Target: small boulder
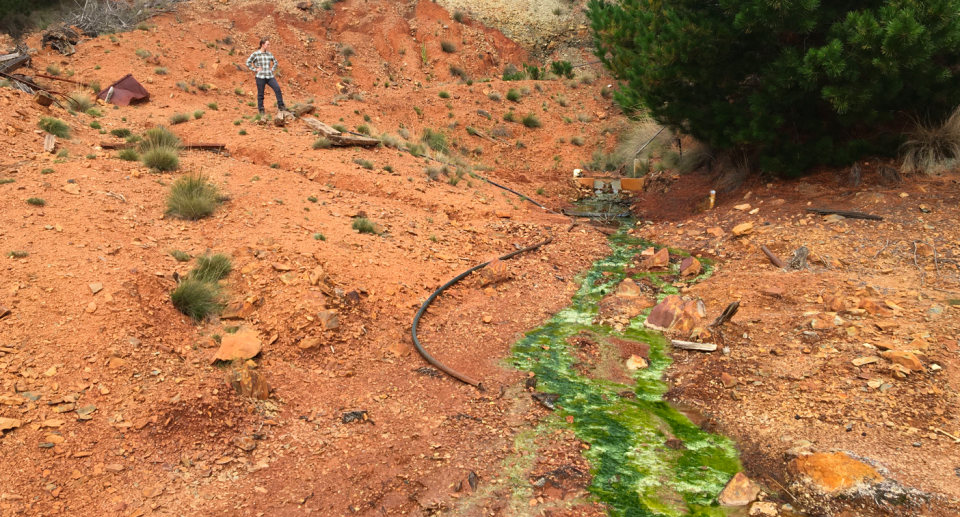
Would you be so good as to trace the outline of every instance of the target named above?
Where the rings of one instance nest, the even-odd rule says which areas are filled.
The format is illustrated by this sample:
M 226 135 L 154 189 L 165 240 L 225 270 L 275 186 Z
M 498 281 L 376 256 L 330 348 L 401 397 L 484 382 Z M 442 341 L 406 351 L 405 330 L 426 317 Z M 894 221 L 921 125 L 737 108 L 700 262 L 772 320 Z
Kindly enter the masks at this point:
M 642 293 L 640 286 L 633 280 L 629 278 L 625 278 L 620 284 L 617 289 L 616 296 L 626 298 L 634 298 L 640 296 Z
M 851 490 L 861 486 L 880 482 L 884 479 L 872 466 L 851 457 L 842 451 L 841 452 L 823 453 L 801 454 L 790 463 L 790 469 L 800 476 L 812 487 L 826 494 L 834 494 Z
M 236 359 L 249 359 L 254 357 L 260 353 L 262 344 L 256 331 L 248 328 L 242 328 L 233 334 L 227 334 L 222 338 L 220 347 L 214 356 L 211 362 L 218 360 L 227 361 L 232 361 Z
M 263 374 L 256 370 L 251 368 L 244 363 L 238 367 L 235 367 L 229 370 L 226 375 L 226 383 L 232 386 L 240 396 L 254 398 L 260 400 L 265 400 L 269 398 L 270 388 Z
M 745 506 L 756 500 L 762 488 L 741 472 L 737 472 L 728 482 L 718 496 L 717 500 L 720 505 L 725 506 Z
M 704 304 L 701 300 L 684 300 L 678 295 L 670 295 L 652 309 L 645 325 L 658 330 L 673 330 L 683 333 L 689 333 L 706 316 Z
M 663 268 L 669 265 L 670 256 L 667 248 L 662 248 L 652 256 L 650 256 L 641 263 L 641 268 L 646 270 L 653 269 Z
M 699 275 L 702 270 L 702 266 L 699 260 L 693 257 L 687 257 L 682 260 L 680 267 L 680 273 L 682 277 L 695 276 Z
M 737 225 L 732 229 L 732 233 L 736 236 L 742 236 L 747 234 L 752 233 L 754 226 L 752 222 L 748 222 Z
M 918 372 L 924 370 L 923 364 L 915 353 L 907 351 L 897 350 L 890 350 L 888 351 L 881 352 L 881 356 L 886 359 L 897 365 L 903 366 L 909 370 Z
M 642 357 L 636 355 L 632 355 L 627 360 L 625 364 L 626 368 L 632 371 L 640 369 L 646 369 L 649 365 L 647 361 Z

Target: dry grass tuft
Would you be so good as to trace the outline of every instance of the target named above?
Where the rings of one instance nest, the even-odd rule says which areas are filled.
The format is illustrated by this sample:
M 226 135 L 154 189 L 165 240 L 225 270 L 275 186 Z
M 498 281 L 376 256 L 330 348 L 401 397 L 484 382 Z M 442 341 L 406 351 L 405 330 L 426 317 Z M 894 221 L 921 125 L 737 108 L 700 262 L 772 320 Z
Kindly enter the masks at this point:
M 955 165 L 960 156 L 960 106 L 940 125 L 936 126 L 924 124 L 918 121 L 912 131 L 908 134 L 908 138 L 902 145 L 903 163 L 902 170 L 908 173 L 921 172 L 927 174 L 939 173 Z

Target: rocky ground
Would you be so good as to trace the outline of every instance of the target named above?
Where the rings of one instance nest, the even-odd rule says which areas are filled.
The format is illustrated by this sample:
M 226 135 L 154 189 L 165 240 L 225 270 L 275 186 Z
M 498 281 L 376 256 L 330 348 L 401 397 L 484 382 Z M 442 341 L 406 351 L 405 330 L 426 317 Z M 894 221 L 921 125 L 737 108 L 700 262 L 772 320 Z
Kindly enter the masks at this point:
M 475 178 L 429 180 L 425 161 L 391 148 L 311 149 L 316 135 L 299 121 L 284 128 L 253 122 L 253 82 L 241 66 L 261 35 L 273 37 L 287 103 L 314 101 L 318 120 L 418 140 L 427 128 L 444 131 L 456 156 L 483 174 L 557 210 L 580 195 L 567 178 L 596 148 L 609 149 L 625 123 L 589 73 L 576 81 L 499 82 L 501 67 L 530 60 L 528 50 L 472 17 L 458 24 L 440 4 L 347 1 L 323 8 L 233 0 L 188 3 L 137 31 L 85 41 L 70 58 L 45 48 L 34 55 L 34 72 L 55 64 L 65 77 L 108 84 L 130 72 L 153 94 L 149 104 L 117 109 L 103 105 L 98 117 L 39 106 L 26 94 L 0 88 L 0 250 L 4 255 L 0 278 L 0 514 L 298 514 L 603 515 L 606 510 L 585 492 L 589 479 L 540 482 L 564 472 L 587 472 L 580 440 L 524 392 L 524 375 L 504 366 L 512 343 L 568 303 L 579 273 L 608 252 L 604 231 L 551 214 Z M 739 440 L 747 472 L 777 503 L 824 512 L 844 512 L 873 498 L 871 491 L 846 507 L 817 493 L 903 486 L 921 492 L 893 510 L 954 516 L 957 494 L 957 432 L 957 287 L 956 183 L 951 176 L 880 188 L 867 165 L 864 186 L 846 188 L 829 173 L 771 186 L 761 181 L 721 195 L 716 209 L 694 215 L 712 179 L 706 176 L 664 177 L 638 199 L 638 235 L 715 260 L 716 274 L 683 294 L 702 297 L 710 319 L 736 299 L 741 311 L 715 336 L 700 335 L 722 346 L 712 354 L 677 351 L 670 396 L 702 412 L 704 424 Z M 175 261 L 169 252 L 230 254 L 235 268 L 223 285 L 233 305 L 222 318 L 197 325 L 173 308 L 168 294 L 194 263 Z M 178 173 L 156 174 L 101 147 L 115 128 L 137 133 L 194 110 L 204 113 L 172 128 L 185 142 L 224 142 L 227 154 L 185 150 Z M 449 365 L 484 381 L 484 392 L 437 374 L 412 350 L 408 329 L 415 310 L 434 289 L 464 269 L 549 236 L 553 243 L 506 263 L 508 280 L 489 287 L 474 277 L 440 297 L 419 328 L 425 345 Z M 194 223 L 164 215 L 168 186 L 183 172 L 204 172 L 230 197 L 212 217 Z M 790 458 L 837 449 L 870 464 L 856 485 L 803 487 L 798 481 L 816 479 L 817 457 L 799 465 Z M 762 243 L 785 259 L 801 244 L 810 247 L 809 269 L 786 273 L 771 266 L 757 248 Z M 74 135 L 46 154 L 36 122 L 47 115 L 67 120 Z M 212 362 L 224 342 L 260 346 L 261 352 L 245 367 Z M 803 212 L 809 204 L 875 212 L 883 222 L 822 218 Z M 239 395 L 227 381 L 236 375 L 268 382 L 271 396 L 262 400 Z M 501 121 L 509 110 L 539 115 L 541 129 Z M 360 234 L 350 226 L 357 215 L 376 222 L 379 235 Z M 489 98 L 512 88 L 525 92 L 517 103 Z M 470 86 L 452 75 L 456 68 L 474 79 Z M 731 232 L 744 222 L 754 226 L 742 236 Z M 263 384 L 240 382 L 255 394 Z

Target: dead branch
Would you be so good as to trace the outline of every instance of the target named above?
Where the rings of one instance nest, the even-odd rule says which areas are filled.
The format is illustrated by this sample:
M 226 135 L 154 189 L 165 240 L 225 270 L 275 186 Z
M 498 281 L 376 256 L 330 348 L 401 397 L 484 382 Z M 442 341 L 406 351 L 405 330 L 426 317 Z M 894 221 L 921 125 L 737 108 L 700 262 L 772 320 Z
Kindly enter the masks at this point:
M 709 327 L 718 327 L 731 320 L 734 315 L 738 312 L 739 306 L 739 301 L 735 301 L 730 303 L 720 315 L 716 319 Z
M 873 258 L 874 260 L 878 258 L 881 253 L 886 250 L 889 245 L 889 239 L 887 239 L 884 247 L 873 256 Z
M 816 208 L 807 208 L 805 211 L 815 213 L 822 216 L 834 214 L 853 219 L 875 220 L 882 221 L 883 217 L 871 214 L 867 214 L 862 212 Z
M 761 245 L 761 250 L 768 258 L 772 264 L 779 268 L 784 269 L 788 266 L 780 259 L 770 250 L 764 245 Z

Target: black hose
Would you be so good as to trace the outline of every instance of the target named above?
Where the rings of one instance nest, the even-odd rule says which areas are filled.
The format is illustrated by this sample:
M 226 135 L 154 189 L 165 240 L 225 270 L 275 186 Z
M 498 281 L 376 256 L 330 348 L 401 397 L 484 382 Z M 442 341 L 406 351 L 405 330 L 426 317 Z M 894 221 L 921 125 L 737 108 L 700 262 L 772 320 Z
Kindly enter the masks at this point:
M 542 209 L 554 214 L 559 214 L 537 202 L 531 198 L 513 190 L 508 187 L 499 184 L 495 182 L 477 174 L 473 172 L 470 172 L 470 175 L 486 182 L 494 186 L 515 194 L 523 199 L 528 201 L 534 204 Z
M 420 355 L 431 364 L 445 373 L 463 382 L 483 390 L 481 382 L 460 373 L 448 367 L 433 357 L 424 349 L 417 336 L 417 328 L 421 318 L 431 303 L 445 290 L 458 282 L 472 273 L 488 265 L 489 261 L 473 267 L 452 279 L 433 292 L 421 306 L 413 320 L 411 332 L 414 345 Z M 523 253 L 534 250 L 551 242 L 554 238 L 550 235 L 544 241 L 501 256 L 497 260 L 506 260 Z

